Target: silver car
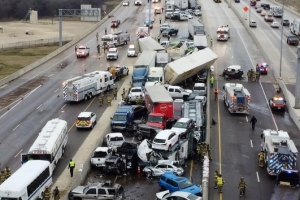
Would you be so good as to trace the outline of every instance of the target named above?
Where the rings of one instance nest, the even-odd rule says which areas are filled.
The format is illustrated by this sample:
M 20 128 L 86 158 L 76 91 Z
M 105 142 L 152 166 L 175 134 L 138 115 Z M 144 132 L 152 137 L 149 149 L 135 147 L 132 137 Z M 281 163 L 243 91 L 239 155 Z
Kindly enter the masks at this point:
M 176 175 L 181 176 L 184 174 L 184 169 L 180 166 L 178 161 L 163 160 L 159 160 L 157 165 L 155 167 L 151 166 L 148 166 L 143 169 L 143 173 L 148 176 L 150 174 L 155 177 L 159 177 L 160 176 L 166 172 L 174 172 Z

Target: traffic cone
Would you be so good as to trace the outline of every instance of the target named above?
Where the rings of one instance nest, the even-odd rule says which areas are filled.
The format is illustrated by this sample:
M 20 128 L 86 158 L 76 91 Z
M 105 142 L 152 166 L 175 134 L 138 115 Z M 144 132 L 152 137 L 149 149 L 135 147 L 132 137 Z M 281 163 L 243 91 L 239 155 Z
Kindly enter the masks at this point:
M 138 174 L 140 174 L 141 173 L 140 168 L 140 166 L 138 166 Z

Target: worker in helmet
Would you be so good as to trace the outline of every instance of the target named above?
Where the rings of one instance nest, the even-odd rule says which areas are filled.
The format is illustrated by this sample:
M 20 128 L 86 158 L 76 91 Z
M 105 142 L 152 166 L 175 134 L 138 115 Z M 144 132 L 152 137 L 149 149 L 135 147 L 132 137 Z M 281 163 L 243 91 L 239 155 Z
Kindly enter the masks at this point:
M 245 182 L 243 177 L 242 176 L 238 186 L 239 190 L 239 193 L 240 197 L 244 196 L 245 195 L 246 183 L 247 182 Z
M 225 182 L 223 179 L 221 174 L 220 173 L 217 179 L 218 191 L 220 193 L 222 193 L 222 189 Z
M 259 167 L 264 167 L 264 152 L 262 151 L 258 153 L 259 161 L 258 159 Z
M 50 200 L 51 194 L 48 186 L 47 185 L 43 194 L 43 200 Z

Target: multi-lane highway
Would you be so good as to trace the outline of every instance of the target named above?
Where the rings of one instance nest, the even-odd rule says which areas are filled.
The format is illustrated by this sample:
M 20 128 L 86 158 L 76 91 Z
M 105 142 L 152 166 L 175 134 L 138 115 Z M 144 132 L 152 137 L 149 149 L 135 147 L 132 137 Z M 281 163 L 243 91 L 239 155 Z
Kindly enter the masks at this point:
M 219 88 L 219 102 L 211 101 L 212 106 L 211 115 L 219 124 L 211 127 L 211 144 L 213 159 L 211 163 L 211 176 L 214 170 L 220 170 L 226 182 L 224 186 L 224 192 L 221 196 L 213 188 L 213 182 L 211 178 L 210 191 L 210 199 L 233 199 L 238 198 L 238 191 L 237 187 L 239 178 L 243 176 L 247 183 L 247 199 L 269 199 L 274 185 L 274 179 L 268 176 L 266 170 L 258 168 L 257 155 L 260 149 L 260 134 L 263 129 L 280 129 L 288 131 L 299 149 L 298 130 L 287 113 L 281 114 L 273 114 L 268 108 L 267 99 L 276 93 L 273 84 L 275 80 L 272 73 L 261 77 L 261 82 L 250 83 L 245 80 L 241 81 L 251 94 L 251 108 L 250 115 L 230 115 L 224 106 L 222 99 L 222 87 L 225 82 L 220 75 L 227 66 L 234 64 L 241 65 L 245 72 L 253 68 L 258 63 L 265 60 L 260 50 L 238 19 L 225 2 L 217 4 L 212 1 L 199 1 L 202 5 L 203 21 L 206 27 L 206 32 L 209 36 L 214 38 L 213 50 L 219 57 L 215 65 L 215 70 L 214 74 L 216 79 L 215 87 Z M 69 125 L 69 140 L 65 155 L 54 174 L 54 180 L 58 177 L 68 163 L 68 159 L 73 157 L 77 150 L 88 135 L 90 131 L 78 131 L 73 126 L 78 114 L 85 110 L 91 110 L 99 116 L 104 112 L 105 107 L 100 108 L 96 98 L 85 102 L 71 103 L 64 102 L 61 97 L 61 84 L 63 80 L 96 70 L 106 70 L 108 66 L 123 64 L 130 67 L 135 63 L 136 58 L 127 58 L 126 54 L 127 46 L 119 47 L 119 59 L 115 61 L 107 61 L 103 55 L 99 58 L 96 52 L 97 42 L 95 36 L 97 31 L 102 37 L 105 27 L 109 27 L 110 19 L 79 43 L 91 47 L 91 56 L 85 59 L 77 59 L 72 47 L 53 59 L 21 77 L 0 90 L 1 97 L 17 88 L 25 82 L 36 77 L 43 78 L 43 85 L 37 87 L 26 98 L 11 105 L 9 110 L 0 110 L 0 123 L 1 127 L 0 138 L 0 162 L 5 165 L 9 165 L 15 172 L 20 166 L 20 153 L 26 153 L 32 144 L 40 130 L 48 120 L 58 117 L 67 121 Z M 143 6 L 135 7 L 132 2 L 129 7 L 121 7 L 114 15 L 113 19 L 118 19 L 122 22 L 118 30 L 128 31 L 131 35 L 131 40 L 135 40 L 135 32 L 136 28 L 143 25 L 145 15 L 143 11 L 148 6 L 145 1 Z M 272 29 L 268 23 L 264 22 L 262 17 L 253 10 L 252 18 L 258 22 L 257 29 L 267 36 L 274 46 L 270 47 L 264 47 L 266 51 L 275 51 L 277 59 L 280 46 L 280 30 Z M 284 38 L 283 53 L 283 62 L 286 70 L 291 73 L 295 73 L 295 47 L 287 46 Z M 217 27 L 221 25 L 228 25 L 231 29 L 231 39 L 226 42 L 216 42 L 216 35 Z M 190 162 L 186 175 L 194 177 L 193 179 L 197 184 L 201 184 L 200 164 L 195 165 Z M 187 22 L 171 22 L 167 20 L 171 26 L 179 29 L 178 37 L 172 37 L 171 41 L 188 35 Z M 252 132 L 249 121 L 253 114 L 259 119 L 256 130 Z M 159 31 L 158 19 L 160 15 L 157 15 L 154 27 L 151 31 L 151 36 L 156 37 Z M 145 191 L 143 198 L 153 199 L 157 190 L 155 185 L 154 190 Z M 64 60 L 68 60 L 68 66 L 62 69 L 57 66 Z M 287 18 L 291 20 L 297 17 L 285 11 Z M 241 9 L 250 2 L 246 1 L 239 4 Z M 289 30 L 284 27 L 284 36 L 289 35 Z M 138 184 L 133 184 L 128 190 L 132 190 Z M 279 63 L 270 63 L 270 67 Z M 116 86 L 122 85 L 122 79 Z M 133 182 L 139 180 L 133 179 L 128 182 Z M 162 37 L 161 41 L 167 39 Z

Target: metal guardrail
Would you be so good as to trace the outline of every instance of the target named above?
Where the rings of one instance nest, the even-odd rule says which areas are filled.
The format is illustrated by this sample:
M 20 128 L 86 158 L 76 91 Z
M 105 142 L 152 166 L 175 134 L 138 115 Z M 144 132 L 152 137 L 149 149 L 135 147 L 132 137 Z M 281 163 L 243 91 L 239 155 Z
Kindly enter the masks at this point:
M 38 47 L 43 46 L 58 45 L 59 43 L 59 39 L 57 38 L 53 38 L 51 39 L 42 39 L 30 41 L 24 41 L 13 43 L 0 44 L 0 50 L 4 51 L 5 50 L 19 49 L 28 48 Z M 70 37 L 63 37 L 62 39 L 63 43 L 66 43 L 71 41 L 80 37 L 81 36 L 74 36 Z

